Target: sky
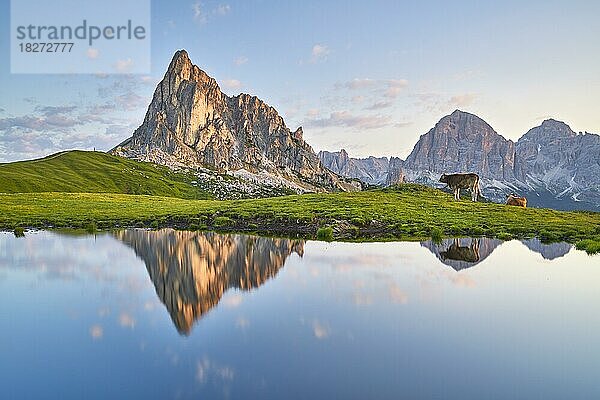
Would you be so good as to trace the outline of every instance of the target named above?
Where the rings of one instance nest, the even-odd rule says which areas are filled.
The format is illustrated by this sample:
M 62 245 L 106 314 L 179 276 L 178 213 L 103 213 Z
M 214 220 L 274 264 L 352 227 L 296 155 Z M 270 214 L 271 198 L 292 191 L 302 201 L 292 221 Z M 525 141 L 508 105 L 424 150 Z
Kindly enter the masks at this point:
M 442 117 L 457 109 L 472 112 L 487 121 L 498 133 L 513 141 L 549 117 L 567 122 L 574 131 L 600 132 L 599 96 L 600 92 L 600 2 L 590 1 L 375 1 L 151 1 L 151 70 L 146 74 L 10 74 L 10 1 L 0 0 L 0 162 L 35 158 L 71 148 L 108 150 L 125 139 L 140 125 L 155 88 L 176 50 L 186 48 L 193 62 L 216 79 L 225 94 L 252 93 L 277 109 L 292 131 L 302 125 L 305 139 L 317 151 L 346 149 L 351 156 L 407 156 L 418 139 Z

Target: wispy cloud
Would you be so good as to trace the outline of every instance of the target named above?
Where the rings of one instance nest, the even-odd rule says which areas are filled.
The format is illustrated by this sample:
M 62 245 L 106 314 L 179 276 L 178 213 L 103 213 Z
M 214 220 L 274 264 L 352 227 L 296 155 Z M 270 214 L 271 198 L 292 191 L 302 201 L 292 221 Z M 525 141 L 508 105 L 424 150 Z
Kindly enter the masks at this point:
M 462 94 L 453 96 L 448 100 L 448 104 L 452 107 L 457 108 L 465 107 L 471 105 L 473 102 L 477 97 L 477 95 L 473 93 L 466 93 Z
M 93 103 L 83 103 L 39 105 L 36 99 L 28 98 L 25 102 L 32 105 L 31 111 L 25 114 L 17 115 L 6 113 L 0 114 L 0 161 L 7 162 L 22 159 L 28 159 L 44 156 L 61 150 L 74 149 L 95 149 L 108 150 L 131 134 L 141 122 L 145 108 L 149 99 L 140 94 L 154 84 L 152 77 L 125 74 L 97 77 L 98 96 Z
M 383 80 L 384 84 L 387 86 L 387 90 L 385 91 L 384 96 L 391 99 L 395 99 L 402 91 L 406 87 L 408 86 L 408 81 L 405 79 L 393 79 L 389 80 Z
M 115 69 L 119 72 L 125 73 L 131 70 L 132 66 L 133 66 L 134 62 L 131 58 L 126 58 L 128 59 L 123 59 L 117 60 L 115 64 L 114 65 Z
M 315 63 L 326 60 L 327 56 L 330 54 L 330 50 L 327 45 L 321 44 L 315 44 L 312 48 L 310 61 L 311 63 Z
M 367 110 L 379 110 L 391 107 L 394 103 L 390 100 L 381 100 L 383 101 L 378 101 L 367 107 L 364 108 Z
M 193 12 L 193 20 L 199 23 L 205 23 L 206 21 L 206 16 L 203 10 L 202 4 L 198 1 L 197 1 L 193 3 L 191 7 Z
M 360 129 L 376 129 L 391 125 L 391 117 L 384 115 L 356 115 L 346 111 L 338 111 L 336 112 L 332 112 L 328 117 L 322 118 L 309 119 L 305 122 L 305 126 L 318 128 L 339 127 L 355 128 Z
M 234 58 L 234 63 L 236 66 L 240 66 L 245 64 L 248 62 L 248 58 L 244 56 L 240 56 L 235 59 Z
M 344 88 L 351 90 L 355 90 L 375 87 L 377 83 L 377 80 L 369 78 L 355 78 L 351 80 L 344 82 L 339 82 L 334 85 L 337 89 Z
M 243 86 L 241 82 L 239 80 L 235 79 L 226 79 L 222 81 L 221 84 L 224 88 L 231 89 L 239 89 Z
M 220 4 L 222 5 L 218 5 L 214 12 L 220 15 L 224 15 L 228 14 L 231 10 L 231 8 L 229 4 Z
M 409 84 L 408 80 L 404 79 L 384 79 L 362 78 L 356 78 L 346 81 L 334 83 L 334 90 L 341 96 L 351 96 L 349 101 L 353 104 L 367 103 L 363 109 L 373 111 L 382 110 L 393 106 L 396 100 Z M 351 92 L 357 92 L 355 95 Z M 346 91 L 350 93 L 343 93 Z
M 387 97 L 394 98 L 410 83 L 405 79 L 384 79 L 362 78 L 355 78 L 351 80 L 343 82 L 337 82 L 334 86 L 334 88 L 339 89 L 355 90 L 378 89 L 378 91 L 383 90 L 383 95 Z
M 208 22 L 210 17 L 215 16 L 224 16 L 230 13 L 232 8 L 229 4 L 220 4 L 215 7 L 211 8 L 207 8 L 201 1 L 197 1 L 191 4 L 192 16 L 194 21 L 199 24 L 204 24 Z

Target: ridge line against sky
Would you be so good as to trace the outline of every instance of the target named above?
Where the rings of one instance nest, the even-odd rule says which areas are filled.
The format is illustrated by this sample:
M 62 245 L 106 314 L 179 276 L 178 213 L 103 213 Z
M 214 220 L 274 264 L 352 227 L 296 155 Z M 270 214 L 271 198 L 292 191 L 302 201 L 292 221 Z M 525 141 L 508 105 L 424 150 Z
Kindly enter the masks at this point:
M 369 3 L 349 1 L 307 2 L 196 1 L 152 2 L 152 71 L 151 75 L 11 75 L 9 61 L 10 1 L 0 0 L 1 53 L 0 71 L 0 162 L 34 158 L 64 149 L 76 148 L 108 150 L 132 134 L 142 121 L 153 92 L 177 49 L 186 49 L 193 63 L 215 78 L 223 91 L 231 96 L 243 92 L 255 95 L 278 110 L 291 130 L 303 125 L 305 138 L 316 151 L 346 149 L 352 157 L 395 156 L 405 158 L 419 138 L 441 118 L 458 108 L 480 116 L 505 138 L 515 140 L 548 117 L 566 122 L 575 131 L 600 132 L 600 115 L 597 111 L 597 99 L 600 92 L 600 25 L 595 21 L 600 12 L 600 2 L 572 1 L 508 1 L 501 4 L 459 0 L 450 7 L 440 1 L 418 2 L 378 1 Z M 103 55 L 90 51 L 90 62 Z M 124 68 L 136 60 L 123 59 Z

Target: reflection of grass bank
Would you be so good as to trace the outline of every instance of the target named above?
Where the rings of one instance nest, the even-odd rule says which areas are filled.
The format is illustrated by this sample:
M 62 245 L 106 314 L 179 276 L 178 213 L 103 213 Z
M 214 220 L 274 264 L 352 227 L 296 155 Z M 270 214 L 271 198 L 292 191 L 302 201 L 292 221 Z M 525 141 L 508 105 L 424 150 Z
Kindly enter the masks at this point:
M 600 213 L 586 212 L 566 212 L 544 209 L 525 209 L 490 203 L 454 202 L 451 196 L 438 190 L 407 183 L 399 187 L 355 193 L 316 194 L 270 198 L 220 201 L 210 200 L 187 200 L 175 198 L 116 194 L 54 193 L 0 194 L 0 228 L 6 230 L 22 227 L 73 227 L 86 228 L 93 222 L 99 229 L 121 226 L 159 227 L 172 226 L 181 228 L 210 229 L 294 236 L 315 237 L 319 228 L 331 227 L 332 239 L 357 240 L 383 240 L 437 237 L 442 236 L 487 236 L 505 239 L 536 236 L 545 241 L 559 241 L 578 242 L 579 248 L 594 252 L 600 242 Z
M 576 248 L 580 250 L 584 250 L 591 254 L 595 254 L 600 253 L 600 235 L 599 235 L 589 239 L 584 239 L 576 243 Z

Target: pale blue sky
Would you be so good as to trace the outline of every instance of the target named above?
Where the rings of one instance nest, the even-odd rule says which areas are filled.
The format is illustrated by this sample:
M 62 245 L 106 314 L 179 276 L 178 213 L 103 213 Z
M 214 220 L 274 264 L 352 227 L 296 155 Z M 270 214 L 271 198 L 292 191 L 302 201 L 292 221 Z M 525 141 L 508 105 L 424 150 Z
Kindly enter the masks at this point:
M 194 63 L 217 79 L 226 94 L 253 93 L 280 111 L 291 129 L 303 125 L 306 139 L 317 151 L 345 148 L 354 156 L 379 155 L 407 156 L 415 142 L 443 116 L 458 108 L 480 115 L 504 136 L 514 140 L 549 116 L 566 121 L 576 131 L 600 132 L 598 97 L 600 93 L 600 1 L 451 1 L 359 1 L 152 1 L 152 73 L 148 75 L 118 75 L 103 77 L 88 75 L 11 75 L 9 57 L 9 1 L 0 1 L 0 161 L 35 157 L 66 148 L 97 148 L 106 150 L 127 137 L 140 123 L 157 81 L 161 78 L 175 50 L 185 47 Z

